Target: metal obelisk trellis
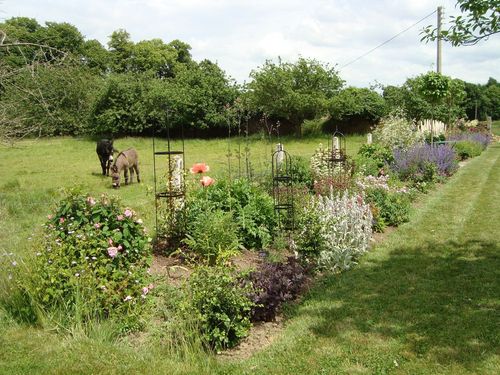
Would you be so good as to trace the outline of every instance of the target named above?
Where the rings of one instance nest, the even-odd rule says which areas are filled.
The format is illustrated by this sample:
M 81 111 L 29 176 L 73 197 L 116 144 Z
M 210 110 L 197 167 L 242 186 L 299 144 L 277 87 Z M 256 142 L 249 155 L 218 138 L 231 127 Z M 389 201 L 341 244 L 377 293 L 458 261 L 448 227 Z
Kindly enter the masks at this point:
M 153 139 L 153 158 L 154 178 L 155 200 L 155 221 L 157 237 L 167 241 L 167 246 L 170 246 L 182 233 L 184 229 L 184 204 L 186 187 L 185 186 L 185 153 L 183 127 L 181 130 L 181 147 L 177 150 L 173 150 L 170 132 L 169 112 L 167 109 L 166 114 L 166 149 L 157 150 L 157 145 L 154 138 L 159 137 L 155 128 Z M 158 170 L 160 167 L 162 172 L 160 176 L 165 178 L 158 179 Z M 161 164 L 156 160 L 161 158 Z M 161 225 L 158 223 L 162 221 Z
M 294 211 L 293 192 L 292 163 L 290 155 L 284 150 L 283 145 L 279 143 L 272 155 L 272 171 L 273 191 L 274 207 L 280 230 L 294 230 Z
M 329 144 L 330 155 L 329 160 L 330 183 L 331 189 L 342 190 L 346 189 L 350 179 L 351 171 L 347 161 L 346 152 L 346 140 L 343 134 L 337 130 L 332 135 Z

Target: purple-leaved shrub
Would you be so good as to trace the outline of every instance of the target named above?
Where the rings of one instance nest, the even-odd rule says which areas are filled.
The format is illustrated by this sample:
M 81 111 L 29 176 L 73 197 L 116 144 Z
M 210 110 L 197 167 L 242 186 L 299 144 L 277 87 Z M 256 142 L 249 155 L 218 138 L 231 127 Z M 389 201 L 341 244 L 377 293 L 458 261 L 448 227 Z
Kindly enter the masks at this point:
M 244 282 L 252 284 L 253 290 L 249 297 L 255 305 L 252 309 L 251 317 L 252 321 L 270 321 L 274 319 L 283 303 L 290 301 L 296 298 L 303 289 L 308 279 L 307 273 L 308 269 L 301 264 L 297 259 L 290 257 L 283 263 L 263 263 L 257 270 L 250 273 Z

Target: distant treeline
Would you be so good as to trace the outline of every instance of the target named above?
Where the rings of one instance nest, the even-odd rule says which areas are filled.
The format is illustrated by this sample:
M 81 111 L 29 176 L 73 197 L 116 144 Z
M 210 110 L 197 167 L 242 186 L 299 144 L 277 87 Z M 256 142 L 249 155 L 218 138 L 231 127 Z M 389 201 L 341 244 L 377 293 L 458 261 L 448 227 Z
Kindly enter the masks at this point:
M 134 43 L 126 30 L 117 30 L 111 33 L 106 47 L 96 40 L 86 40 L 76 27 L 68 23 L 47 22 L 43 26 L 33 18 L 15 17 L 0 23 L 0 137 L 68 135 L 151 135 L 153 130 L 165 131 L 168 125 L 174 133 L 182 127 L 189 135 L 220 135 L 229 127 L 250 122 L 254 130 L 259 124 L 268 128 L 279 121 L 282 132 L 301 132 L 303 127 L 315 121 L 332 124 L 341 123 L 348 127 L 358 124 L 373 124 L 396 108 L 412 119 L 435 118 L 451 124 L 459 118 L 480 119 L 490 116 L 494 119 L 500 119 L 500 84 L 492 77 L 484 86 L 446 77 L 446 93 L 438 100 L 429 100 L 424 87 L 429 81 L 429 73 L 408 79 L 402 86 L 382 86 L 371 88 L 347 87 L 335 69 L 314 59 L 300 58 L 295 62 L 266 61 L 250 73 L 250 83 L 240 86 L 216 64 L 208 60 L 193 61 L 189 44 L 176 39 L 167 43 L 160 39 L 145 40 Z

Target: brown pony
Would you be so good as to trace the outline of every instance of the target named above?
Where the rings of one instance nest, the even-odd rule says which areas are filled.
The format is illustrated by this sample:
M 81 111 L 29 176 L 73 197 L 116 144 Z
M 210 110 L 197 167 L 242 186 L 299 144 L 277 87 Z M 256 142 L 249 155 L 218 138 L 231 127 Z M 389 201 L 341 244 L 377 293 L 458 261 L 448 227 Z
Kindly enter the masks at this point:
M 122 169 L 124 172 L 125 184 L 128 184 L 128 174 L 130 170 L 130 182 L 132 183 L 134 172 L 135 171 L 137 178 L 137 182 L 140 182 L 140 178 L 138 164 L 138 155 L 135 149 L 129 147 L 129 149 L 119 153 L 114 162 L 111 168 L 112 174 L 112 184 L 114 188 L 120 188 L 120 176 Z

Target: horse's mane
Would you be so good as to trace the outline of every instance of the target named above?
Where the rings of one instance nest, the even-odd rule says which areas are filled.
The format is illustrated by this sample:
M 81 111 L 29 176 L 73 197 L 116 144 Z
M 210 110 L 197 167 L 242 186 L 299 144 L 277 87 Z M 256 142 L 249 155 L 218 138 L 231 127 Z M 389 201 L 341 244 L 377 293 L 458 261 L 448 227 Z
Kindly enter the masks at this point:
M 116 163 L 121 155 L 123 155 L 127 160 L 127 158 L 126 154 L 122 151 L 121 152 L 120 151 L 114 161 L 113 166 L 116 166 Z

